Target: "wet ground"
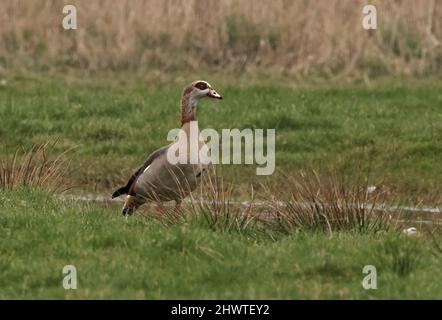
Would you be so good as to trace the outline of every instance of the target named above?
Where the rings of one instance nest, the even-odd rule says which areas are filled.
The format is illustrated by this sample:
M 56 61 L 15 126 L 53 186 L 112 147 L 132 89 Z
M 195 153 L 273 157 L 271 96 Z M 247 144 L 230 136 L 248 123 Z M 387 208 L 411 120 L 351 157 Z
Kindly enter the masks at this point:
M 413 207 L 405 206 L 392 206 L 390 207 L 385 207 L 391 214 L 392 219 L 398 223 L 403 229 L 415 228 L 419 230 L 426 226 L 432 228 L 442 226 L 442 208 L 426 206 Z M 66 201 L 85 202 L 112 209 L 118 212 L 123 203 L 124 197 L 113 199 L 106 195 L 93 195 L 91 194 L 83 195 L 63 194 L 59 196 L 61 199 Z M 232 211 L 236 211 L 241 212 L 241 208 L 247 209 L 251 204 L 253 206 L 254 212 L 263 213 L 268 209 L 268 203 L 261 201 L 253 201 L 252 203 L 249 201 L 230 201 L 228 205 L 232 207 Z M 143 206 L 139 209 L 141 213 L 146 214 L 152 211 L 152 206 L 156 206 L 153 204 Z M 164 207 L 174 206 L 174 202 L 164 203 Z M 190 204 L 190 200 L 184 200 L 183 205 Z M 210 202 L 202 200 L 206 204 L 210 204 Z

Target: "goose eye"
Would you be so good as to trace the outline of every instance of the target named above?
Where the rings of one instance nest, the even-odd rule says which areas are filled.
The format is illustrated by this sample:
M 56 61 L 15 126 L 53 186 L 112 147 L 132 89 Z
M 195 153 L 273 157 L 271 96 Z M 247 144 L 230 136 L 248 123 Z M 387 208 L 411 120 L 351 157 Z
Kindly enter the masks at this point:
M 195 84 L 195 87 L 199 89 L 199 90 L 203 90 L 207 89 L 207 84 L 203 82 L 199 82 Z

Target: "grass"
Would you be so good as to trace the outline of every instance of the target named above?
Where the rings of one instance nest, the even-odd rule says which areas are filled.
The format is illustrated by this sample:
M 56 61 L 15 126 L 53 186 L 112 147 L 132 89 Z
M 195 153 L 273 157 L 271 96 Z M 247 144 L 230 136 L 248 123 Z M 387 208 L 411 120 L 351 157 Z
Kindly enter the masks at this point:
M 287 177 L 287 182 L 278 195 L 271 189 L 267 189 L 268 211 L 279 229 L 290 234 L 294 230 L 318 230 L 329 233 L 343 231 L 366 232 L 374 232 L 385 231 L 394 225 L 389 217 L 394 216 L 397 220 L 401 215 L 400 210 L 385 209 L 385 204 L 392 203 L 393 200 L 388 198 L 384 192 L 369 192 L 366 184 L 360 184 L 354 185 L 336 177 L 325 180 L 313 175 L 304 174 Z M 281 192 L 289 193 L 289 196 L 281 196 Z M 282 201 L 279 199 L 289 199 Z
M 199 0 L 180 3 L 149 1 L 121 1 L 111 7 L 72 1 L 78 11 L 79 30 L 61 29 L 63 1 L 8 1 L 0 9 L 0 104 L 0 299 L 37 298 L 86 298 L 215 299 L 310 298 L 381 299 L 442 298 L 442 283 L 436 280 L 442 265 L 442 238 L 437 218 L 419 213 L 412 224 L 418 227 L 418 234 L 410 237 L 398 231 L 397 216 L 381 208 L 383 204 L 394 205 L 392 198 L 406 205 L 442 206 L 442 145 L 441 16 L 441 5 L 434 0 L 399 3 L 375 1 L 381 23 L 377 30 L 367 31 L 361 27 L 363 1 L 315 3 L 276 1 L 264 4 L 249 0 L 238 3 L 209 1 L 210 10 L 201 11 Z M 72 192 L 110 195 L 152 151 L 165 144 L 168 131 L 179 125 L 178 101 L 182 86 L 198 78 L 208 79 L 225 98 L 221 101 L 203 101 L 199 108 L 200 128 L 276 128 L 276 173 L 269 177 L 255 176 L 255 165 L 218 166 L 221 179 L 201 186 L 194 199 L 180 215 L 166 207 L 161 217 L 144 208 L 126 220 L 115 206 L 62 200 L 52 193 L 73 186 Z M 378 275 L 378 290 L 364 290 L 361 285 L 365 265 L 375 265 Z M 78 290 L 63 290 L 63 266 L 74 265 L 78 273 Z M 231 205 L 232 200 L 267 200 L 260 207 L 251 201 L 248 206 Z M 418 218 L 435 220 L 433 224 L 416 223 Z M 415 77 L 379 79 L 384 75 Z M 367 192 L 369 186 L 376 186 L 376 192 Z
M 279 172 L 292 173 L 311 168 L 325 176 L 332 172 L 354 178 L 369 174 L 371 183 L 391 192 L 399 192 L 409 203 L 434 203 L 442 192 L 439 179 L 442 174 L 442 108 L 442 83 L 438 80 L 392 80 L 368 86 L 362 84 L 322 85 L 297 85 L 287 79 L 281 82 L 257 81 L 250 84 L 242 80 L 236 85 L 232 78 L 209 79 L 225 98 L 222 102 L 203 101 L 199 109 L 200 128 L 276 128 L 276 174 L 270 177 L 257 177 L 253 166 L 238 165 L 222 167 L 223 175 L 238 185 L 234 193 L 244 194 L 252 183 L 256 187 L 266 179 L 278 185 Z M 166 143 L 167 131 L 179 125 L 178 101 L 181 87 L 188 81 L 160 82 L 155 85 L 140 81 L 126 81 L 123 76 L 114 81 L 102 81 L 98 78 L 66 80 L 58 76 L 26 76 L 10 75 L 5 77 L 6 83 L 0 87 L 0 146 L 3 155 L 13 156 L 18 146 L 28 148 L 54 138 L 60 139 L 56 151 L 75 150 L 71 155 L 74 170 L 68 181 L 82 190 L 97 192 L 109 192 L 124 181 L 149 153 Z
M 441 281 L 434 281 L 442 265 L 442 258 L 425 236 L 409 237 L 395 233 L 357 233 L 349 232 L 329 234 L 321 232 L 302 232 L 279 236 L 274 240 L 259 232 L 252 236 L 248 232 L 211 228 L 203 215 L 195 215 L 178 223 L 165 225 L 139 214 L 127 220 L 114 209 L 57 200 L 47 192 L 28 187 L 23 187 L 14 191 L 0 190 L 0 298 L 44 298 L 76 299 L 81 298 L 113 299 L 130 298 L 170 299 L 191 298 L 213 299 L 306 298 L 350 298 L 375 299 L 379 298 L 404 299 L 419 298 L 440 299 L 442 290 Z M 78 277 L 78 290 L 66 290 L 62 289 L 63 267 L 70 264 L 76 265 Z M 361 285 L 364 265 L 373 265 L 377 268 L 378 290 L 364 290 Z M 435 241 L 441 241 L 441 234 L 433 234 Z
M 13 189 L 18 186 L 27 185 L 38 186 L 50 191 L 54 192 L 67 191 L 63 188 L 64 178 L 69 163 L 63 158 L 64 154 L 58 155 L 53 161 L 48 158 L 52 157 L 51 150 L 57 142 L 53 142 L 48 142 L 32 147 L 29 151 L 25 152 L 19 149 L 10 159 L 0 160 L 0 188 Z
M 440 178 L 442 171 L 440 141 L 442 130 L 442 83 L 437 80 L 409 80 L 392 79 L 371 84 L 298 85 L 287 79 L 274 83 L 272 79 L 247 81 L 230 77 L 207 78 L 226 98 L 220 102 L 203 101 L 199 109 L 200 128 L 276 128 L 276 173 L 269 177 L 257 177 L 253 166 L 218 166 L 222 179 L 201 187 L 206 203 L 192 203 L 182 217 L 169 210 L 161 217 L 152 216 L 151 210 L 141 210 L 128 220 L 122 217 L 119 208 L 61 200 L 49 192 L 62 184 L 77 187 L 77 192 L 108 193 L 122 183 L 147 154 L 166 143 L 166 133 L 179 124 L 178 101 L 182 80 L 152 82 L 127 80 L 120 74 L 112 82 L 95 77 L 85 79 L 9 74 L 0 83 L 0 145 L 1 151 L 0 182 L 0 298 L 90 298 L 211 299 L 318 298 L 407 299 L 416 298 L 441 299 L 441 283 L 434 280 L 442 266 L 441 233 L 433 227 L 420 228 L 417 236 L 409 237 L 397 231 L 384 210 L 375 215 L 367 204 L 381 204 L 396 197 L 409 203 L 440 204 Z M 378 275 L 378 290 L 364 290 L 361 285 L 364 265 L 375 265 Z M 78 289 L 69 291 L 62 289 L 64 265 L 75 265 L 78 273 Z M 228 205 L 232 199 L 267 199 L 269 216 L 253 205 L 242 207 Z M 55 140 L 51 155 L 45 154 L 46 142 Z M 299 173 L 314 168 L 314 178 Z M 366 193 L 369 184 L 378 187 L 373 194 Z M 69 171 L 65 165 L 67 158 L 71 164 Z

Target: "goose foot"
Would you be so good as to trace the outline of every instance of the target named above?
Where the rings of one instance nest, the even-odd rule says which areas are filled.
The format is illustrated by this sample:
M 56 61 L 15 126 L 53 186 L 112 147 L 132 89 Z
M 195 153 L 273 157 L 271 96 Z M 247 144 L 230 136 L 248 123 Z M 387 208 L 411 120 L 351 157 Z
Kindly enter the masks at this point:
M 141 198 L 138 198 L 135 196 L 128 195 L 125 200 L 125 202 L 123 208 L 122 213 L 124 216 L 128 216 L 132 215 L 137 208 L 144 203 L 145 203 L 145 200 Z
M 130 207 L 124 207 L 122 211 L 122 215 L 125 216 L 129 216 L 133 214 L 134 209 Z

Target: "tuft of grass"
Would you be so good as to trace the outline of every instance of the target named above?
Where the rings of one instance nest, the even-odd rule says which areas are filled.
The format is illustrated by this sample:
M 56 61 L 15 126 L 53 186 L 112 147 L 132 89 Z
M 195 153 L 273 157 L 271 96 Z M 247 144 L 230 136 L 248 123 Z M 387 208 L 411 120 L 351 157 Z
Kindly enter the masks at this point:
M 198 212 L 204 217 L 207 225 L 210 229 L 219 230 L 223 232 L 230 232 L 235 231 L 239 233 L 250 233 L 256 226 L 257 221 L 253 214 L 253 197 L 247 206 L 239 206 L 232 202 L 234 187 L 233 183 L 225 183 L 224 180 L 213 167 L 212 172 L 205 175 L 201 187 L 201 201 L 192 201 L 192 207 L 193 211 Z
M 327 233 L 339 232 L 366 233 L 375 234 L 381 232 L 398 231 L 396 224 L 392 219 L 393 214 L 396 220 L 400 220 L 401 210 L 399 206 L 391 207 L 392 202 L 386 191 L 369 191 L 367 183 L 353 185 L 334 176 L 330 178 L 321 178 L 316 174 L 309 176 L 302 172 L 297 176 L 287 176 L 287 185 L 280 186 L 277 192 L 274 187 L 266 185 L 261 187 L 266 191 L 259 197 L 261 201 L 255 201 L 255 196 L 252 191 L 251 200 L 241 202 L 234 199 L 235 185 L 231 183 L 226 183 L 215 168 L 211 167 L 211 172 L 205 174 L 200 187 L 200 192 L 194 192 L 190 196 L 181 210 L 174 209 L 160 202 L 156 203 L 162 214 L 153 216 L 163 224 L 169 226 L 196 223 L 206 228 L 223 233 L 235 233 L 256 239 L 264 237 L 275 240 L 299 231 Z
M 388 231 L 392 226 L 390 218 L 391 211 L 387 211 L 385 206 L 386 200 L 386 192 L 369 192 L 367 183 L 350 184 L 346 181 L 335 176 L 327 178 L 322 178 L 314 172 L 311 176 L 301 171 L 299 175 L 287 177 L 287 185 L 281 190 L 288 190 L 288 197 L 282 200 L 274 196 L 274 192 L 267 187 L 266 191 L 270 218 L 269 223 L 276 229 L 288 234 L 298 231 L 323 231 L 331 233 L 337 231 L 348 231 L 376 233 L 383 230 Z
M 0 188 L 11 190 L 24 185 L 31 185 L 35 187 L 39 187 L 47 190 L 51 192 L 57 192 L 66 190 L 64 177 L 68 169 L 68 161 L 64 158 L 65 152 L 59 154 L 52 159 L 49 155 L 57 142 L 48 142 L 32 146 L 27 151 L 20 148 L 11 156 L 4 159 L 0 159 Z
M 199 190 L 188 198 L 189 202 L 184 204 L 181 210 L 173 209 L 164 205 L 160 202 L 156 203 L 161 214 L 152 216 L 160 221 L 164 225 L 169 226 L 179 224 L 197 224 L 210 230 L 217 231 L 223 233 L 234 233 L 243 235 L 257 239 L 266 234 L 263 223 L 259 219 L 252 194 L 252 199 L 245 205 L 235 202 L 233 193 L 235 188 L 234 184 L 230 183 L 225 183 L 223 178 L 217 170 L 212 165 L 203 175 L 201 184 Z
M 386 238 L 379 249 L 378 259 L 383 265 L 387 267 L 400 277 L 405 277 L 418 268 L 424 252 L 422 252 L 422 247 L 418 239 L 399 234 L 392 234 Z

